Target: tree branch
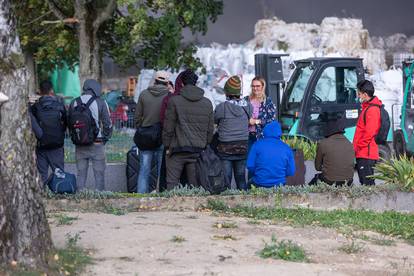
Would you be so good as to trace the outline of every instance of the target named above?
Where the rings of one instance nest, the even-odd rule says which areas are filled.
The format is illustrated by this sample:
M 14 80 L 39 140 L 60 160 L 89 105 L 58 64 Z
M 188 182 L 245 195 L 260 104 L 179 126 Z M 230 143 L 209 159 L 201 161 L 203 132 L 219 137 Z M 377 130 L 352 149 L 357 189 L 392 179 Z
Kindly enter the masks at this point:
M 47 0 L 47 2 L 49 6 L 50 9 L 57 18 L 61 20 L 65 19 L 67 16 L 59 9 L 57 5 L 54 1 L 55 0 Z
M 110 0 L 109 2 L 102 12 L 98 14 L 98 15 L 93 24 L 95 31 L 98 31 L 99 28 L 102 23 L 111 17 L 112 14 L 116 7 L 116 0 Z

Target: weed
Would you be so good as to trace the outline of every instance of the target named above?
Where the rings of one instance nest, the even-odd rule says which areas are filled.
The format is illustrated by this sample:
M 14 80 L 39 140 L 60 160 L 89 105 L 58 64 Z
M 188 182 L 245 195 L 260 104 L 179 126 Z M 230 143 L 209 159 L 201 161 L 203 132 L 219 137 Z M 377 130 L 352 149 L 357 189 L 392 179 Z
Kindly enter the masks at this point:
M 355 239 L 351 238 L 349 243 L 342 246 L 338 248 L 339 250 L 344 252 L 348 254 L 352 254 L 359 253 L 364 251 L 364 245 L 361 243 L 356 242 Z
M 211 194 L 203 188 L 202 187 L 184 186 L 180 184 L 172 189 L 173 190 L 168 190 L 160 193 L 159 196 L 164 197 L 187 196 L 206 196 Z
M 394 246 L 396 244 L 394 240 L 390 239 L 382 238 L 372 238 L 369 240 L 373 243 L 377 245 L 384 246 Z
M 55 215 L 57 226 L 66 225 L 71 225 L 73 222 L 74 221 L 78 219 L 78 217 L 72 217 L 65 214 L 58 214 L 56 215 Z
M 408 157 L 404 155 L 398 157 L 394 157 L 389 160 L 383 160 L 375 166 L 375 172 L 374 178 L 382 180 L 390 184 L 395 184 L 399 186 L 402 191 L 410 192 L 414 192 L 414 157 Z
M 234 222 L 215 222 L 217 223 L 213 224 L 213 227 L 220 229 L 223 228 L 227 229 L 232 228 L 236 228 L 238 227 L 236 223 Z
M 265 243 L 264 248 L 259 252 L 259 256 L 263 258 L 267 258 L 280 259 L 288 261 L 297 262 L 308 262 L 308 258 L 306 256 L 305 250 L 299 245 L 295 243 L 290 240 L 277 241 L 276 237 L 272 234 L 271 243 Z
M 255 219 L 250 219 L 252 220 L 248 220 L 247 223 L 248 224 L 255 225 L 259 225 L 262 223 L 260 221 Z
M 102 211 L 107 214 L 110 214 L 118 216 L 124 215 L 128 212 L 124 209 L 115 207 L 111 205 L 104 205 L 103 209 Z
M 292 225 L 313 225 L 317 224 L 319 226 L 339 229 L 346 225 L 353 230 L 371 230 L 389 236 L 393 236 L 400 237 L 408 241 L 414 242 L 414 214 L 399 213 L 394 211 L 387 211 L 382 213 L 365 210 L 337 210 L 329 211 L 315 210 L 304 208 L 288 209 L 280 208 L 258 207 L 239 205 L 233 208 L 229 207 L 221 201 L 211 199 L 207 201 L 207 208 L 217 212 L 245 217 L 252 219 L 260 220 L 267 219 L 282 222 L 286 222 Z
M 188 219 L 197 219 L 199 218 L 195 215 L 190 215 L 185 217 Z
M 225 234 L 227 235 L 215 235 L 214 234 L 213 239 L 220 240 L 233 240 L 233 241 L 237 240 L 237 238 L 230 234 Z
M 305 160 L 315 160 L 316 155 L 317 143 L 310 141 L 304 139 L 304 138 L 297 136 L 290 136 L 288 137 L 284 137 L 283 136 L 282 141 L 289 145 L 292 149 L 302 150 L 304 155 Z
M 83 269 L 88 264 L 92 263 L 92 259 L 86 250 L 83 249 L 78 246 L 78 242 L 80 239 L 79 233 L 74 234 L 76 235 L 66 234 L 67 239 L 65 248 L 57 250 L 53 258 L 56 262 L 56 269 L 66 275 L 78 275 Z
M 178 235 L 174 235 L 171 240 L 173 242 L 177 243 L 181 243 L 187 240 L 183 237 Z

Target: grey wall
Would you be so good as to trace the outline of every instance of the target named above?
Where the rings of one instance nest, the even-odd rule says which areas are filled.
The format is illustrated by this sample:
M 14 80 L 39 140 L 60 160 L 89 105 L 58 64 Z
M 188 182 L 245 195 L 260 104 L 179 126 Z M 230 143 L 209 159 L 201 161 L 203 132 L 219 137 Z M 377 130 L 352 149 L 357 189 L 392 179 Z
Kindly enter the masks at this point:
M 224 44 L 231 43 L 243 43 L 253 38 L 254 24 L 260 19 L 268 17 L 276 16 L 287 22 L 320 23 L 323 18 L 329 16 L 362 18 L 364 26 L 368 29 L 371 35 L 376 36 L 387 36 L 398 32 L 410 35 L 414 35 L 414 0 L 388 0 L 384 1 L 376 0 L 224 0 L 224 13 L 220 16 L 215 24 L 210 24 L 208 32 L 206 36 L 197 35 L 197 42 L 208 44 L 214 41 Z

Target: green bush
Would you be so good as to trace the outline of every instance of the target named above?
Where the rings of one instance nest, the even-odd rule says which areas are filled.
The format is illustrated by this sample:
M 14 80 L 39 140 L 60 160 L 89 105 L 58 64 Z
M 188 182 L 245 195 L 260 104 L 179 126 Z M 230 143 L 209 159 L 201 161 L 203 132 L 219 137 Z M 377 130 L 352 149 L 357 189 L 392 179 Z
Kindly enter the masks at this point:
M 378 163 L 375 167 L 375 173 L 374 178 L 382 180 L 389 184 L 394 184 L 398 186 L 403 191 L 410 192 L 414 192 L 414 157 L 408 157 L 404 155 L 399 157 L 393 157 L 389 160 L 381 160 L 384 162 Z
M 304 250 L 301 246 L 289 240 L 278 241 L 274 235 L 273 235 L 270 243 L 265 243 L 265 247 L 259 252 L 259 256 L 263 258 L 267 258 L 280 259 L 288 261 L 297 262 L 307 262 L 308 259 Z
M 315 142 L 309 141 L 297 136 L 291 136 L 289 137 L 284 137 L 283 136 L 282 141 L 289 145 L 291 148 L 303 151 L 305 160 L 315 160 L 316 155 L 317 143 Z

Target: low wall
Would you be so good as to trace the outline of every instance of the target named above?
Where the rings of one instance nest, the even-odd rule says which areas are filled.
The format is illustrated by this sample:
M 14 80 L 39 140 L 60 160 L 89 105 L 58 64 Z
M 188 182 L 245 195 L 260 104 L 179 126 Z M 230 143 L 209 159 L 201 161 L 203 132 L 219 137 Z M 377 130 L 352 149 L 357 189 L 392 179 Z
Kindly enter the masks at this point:
M 105 173 L 105 190 L 109 191 L 118 192 L 127 192 L 126 167 L 126 163 L 108 163 Z M 305 177 L 305 183 L 309 183 L 314 176 L 316 172 L 313 161 L 305 161 L 306 170 Z M 88 176 L 86 185 L 88 189 L 93 189 L 94 185 L 94 175 L 91 163 L 88 172 Z M 70 173 L 76 174 L 77 172 L 75 163 L 65 163 L 65 170 Z M 357 173 L 355 171 L 354 176 L 354 184 L 359 185 L 359 181 Z M 233 179 L 232 187 L 235 188 L 236 186 Z M 381 183 L 378 180 L 377 183 Z
M 319 193 L 287 194 L 263 196 L 244 195 L 224 196 L 184 197 L 155 197 L 133 198 L 101 199 L 82 199 L 78 200 L 68 199 L 47 199 L 47 210 L 52 211 L 101 211 L 106 207 L 121 208 L 130 211 L 154 211 L 158 210 L 181 211 L 194 211 L 207 204 L 208 199 L 218 200 L 222 201 L 228 206 L 233 207 L 237 205 L 245 205 L 257 207 L 276 207 L 291 208 L 300 207 L 321 210 L 350 209 L 369 210 L 381 212 L 386 211 L 394 211 L 408 213 L 414 213 L 414 193 L 395 192 L 381 192 L 355 197 L 351 197 L 343 193 Z

